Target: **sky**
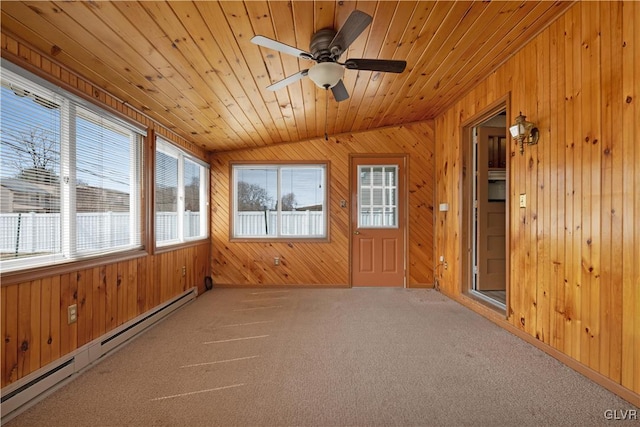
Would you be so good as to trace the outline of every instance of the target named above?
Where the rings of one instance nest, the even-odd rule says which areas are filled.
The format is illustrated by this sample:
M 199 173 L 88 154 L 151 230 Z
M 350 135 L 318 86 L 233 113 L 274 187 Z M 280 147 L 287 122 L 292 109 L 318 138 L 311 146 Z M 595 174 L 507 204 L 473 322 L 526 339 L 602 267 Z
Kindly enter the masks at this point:
M 324 203 L 324 172 L 317 166 L 297 166 L 295 167 L 283 167 L 281 188 L 282 196 L 293 192 L 298 207 L 310 206 Z M 274 209 L 277 192 L 277 174 L 275 169 L 268 170 L 265 168 L 237 167 L 233 173 L 237 173 L 236 180 L 258 185 L 269 190 L 269 194 L 273 199 L 274 204 L 269 208 Z
M 35 131 L 41 142 L 44 139 L 47 146 L 53 141 L 53 151 L 47 155 L 52 158 L 47 167 L 60 176 L 59 158 L 61 127 L 60 108 L 48 108 L 35 101 L 33 96 L 18 96 L 3 83 L 0 95 L 0 106 L 1 152 L 0 175 L 4 178 L 17 176 L 21 168 L 34 167 L 31 157 L 25 150 L 25 146 L 21 139 Z M 77 182 L 125 192 L 129 192 L 129 178 L 131 159 L 128 136 L 108 128 L 86 118 L 79 117 L 76 124 L 77 134 L 76 150 L 77 166 Z M 39 146 L 44 146 L 40 141 Z

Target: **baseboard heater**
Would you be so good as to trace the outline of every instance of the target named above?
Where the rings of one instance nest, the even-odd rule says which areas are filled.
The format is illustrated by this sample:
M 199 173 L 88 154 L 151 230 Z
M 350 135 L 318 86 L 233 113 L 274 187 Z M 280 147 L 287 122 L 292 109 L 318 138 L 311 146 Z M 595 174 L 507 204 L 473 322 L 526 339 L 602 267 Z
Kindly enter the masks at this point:
M 65 384 L 78 374 L 147 328 L 192 300 L 197 296 L 197 288 L 194 287 L 187 291 L 111 331 L 105 335 L 83 346 L 42 368 L 28 375 L 3 389 L 1 398 L 2 424 L 12 419 L 20 413 L 50 394 Z

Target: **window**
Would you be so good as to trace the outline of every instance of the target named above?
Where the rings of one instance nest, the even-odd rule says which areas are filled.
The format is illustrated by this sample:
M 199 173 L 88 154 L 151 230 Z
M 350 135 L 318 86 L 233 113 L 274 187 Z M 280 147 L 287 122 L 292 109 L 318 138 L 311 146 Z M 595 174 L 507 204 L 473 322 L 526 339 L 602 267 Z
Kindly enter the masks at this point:
M 362 165 L 358 167 L 358 185 L 359 189 L 358 210 L 358 227 L 381 228 L 398 228 L 398 208 L 397 204 L 398 196 L 398 188 L 397 183 L 398 167 L 394 165 L 383 166 L 371 165 L 373 166 Z
M 2 66 L 1 140 L 2 160 L 0 171 L 0 270 L 5 271 L 69 261 L 91 256 L 141 247 L 140 186 L 141 154 L 141 140 L 144 130 L 120 119 L 54 86 L 11 65 L 7 68 Z
M 174 244 L 192 240 L 206 238 L 208 233 L 207 222 L 208 179 L 209 167 L 166 141 L 158 139 L 156 145 L 156 176 L 155 199 L 155 218 L 156 244 L 160 246 Z
M 233 199 L 234 203 L 233 237 L 240 238 L 326 238 L 326 165 L 322 164 L 308 165 L 233 165 Z

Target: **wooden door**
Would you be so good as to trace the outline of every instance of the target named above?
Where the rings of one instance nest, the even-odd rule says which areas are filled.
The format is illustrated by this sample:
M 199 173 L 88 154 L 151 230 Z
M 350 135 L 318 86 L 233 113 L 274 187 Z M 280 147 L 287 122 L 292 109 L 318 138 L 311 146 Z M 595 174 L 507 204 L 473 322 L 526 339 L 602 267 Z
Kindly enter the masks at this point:
M 491 191 L 490 186 L 504 185 L 506 160 L 502 160 L 500 152 L 504 152 L 506 147 L 505 128 L 485 127 L 479 129 L 477 151 L 478 155 L 477 214 L 477 276 L 476 291 L 506 290 L 506 209 L 505 200 L 500 196 L 500 192 Z M 498 180 L 491 173 L 501 177 Z
M 351 168 L 352 172 L 351 193 L 351 228 L 352 232 L 351 253 L 352 286 L 380 286 L 397 287 L 405 285 L 405 208 L 406 198 L 404 192 L 404 157 L 398 156 L 390 157 L 353 157 Z

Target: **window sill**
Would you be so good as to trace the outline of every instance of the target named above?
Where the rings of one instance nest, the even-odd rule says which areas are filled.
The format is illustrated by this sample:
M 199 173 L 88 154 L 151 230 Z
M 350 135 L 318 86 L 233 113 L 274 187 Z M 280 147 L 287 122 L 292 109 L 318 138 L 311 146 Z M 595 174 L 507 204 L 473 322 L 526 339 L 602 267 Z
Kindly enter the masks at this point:
M 154 254 L 159 254 L 174 251 L 178 249 L 186 248 L 190 247 L 197 246 L 210 242 L 210 238 L 206 236 L 206 238 L 194 240 L 190 240 L 185 242 L 178 242 L 163 246 L 156 246 Z
M 3 287 L 18 283 L 27 282 L 47 277 L 55 276 L 115 263 L 143 257 L 149 255 L 145 248 L 136 249 L 105 255 L 73 260 L 63 263 L 38 267 L 21 269 L 7 272 L 1 274 L 1 286 Z

